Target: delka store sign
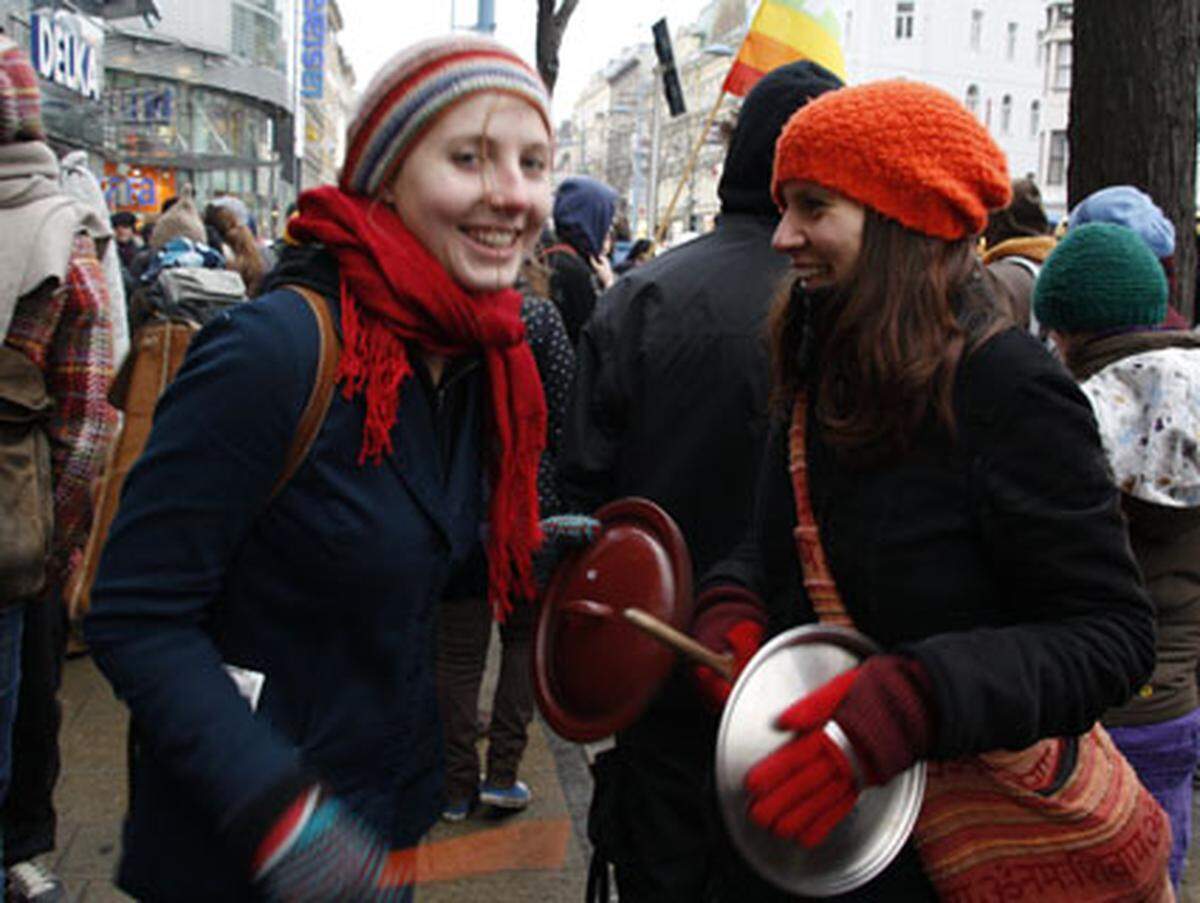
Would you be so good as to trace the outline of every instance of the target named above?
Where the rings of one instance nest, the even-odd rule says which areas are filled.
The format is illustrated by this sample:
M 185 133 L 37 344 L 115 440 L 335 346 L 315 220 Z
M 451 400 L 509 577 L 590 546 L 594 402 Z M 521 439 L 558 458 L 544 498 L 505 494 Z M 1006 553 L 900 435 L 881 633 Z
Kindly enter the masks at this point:
M 93 100 L 100 100 L 102 67 L 101 58 L 102 31 L 77 14 L 64 11 L 40 10 L 31 15 L 31 56 L 35 67 L 41 77 Z

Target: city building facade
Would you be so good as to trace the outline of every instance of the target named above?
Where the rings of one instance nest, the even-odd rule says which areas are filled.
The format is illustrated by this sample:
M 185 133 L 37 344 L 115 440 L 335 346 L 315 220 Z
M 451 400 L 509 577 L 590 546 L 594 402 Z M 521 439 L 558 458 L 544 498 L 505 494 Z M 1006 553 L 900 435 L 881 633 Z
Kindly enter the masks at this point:
M 1031 175 L 1047 186 L 1052 213 L 1065 195 L 1065 125 L 1070 80 L 1069 3 L 1040 0 L 827 0 L 826 9 L 838 21 L 850 84 L 884 78 L 909 78 L 938 86 L 962 101 L 980 119 L 1006 153 L 1013 177 Z M 718 209 L 717 189 L 724 152 L 723 127 L 732 121 L 741 99 L 724 97 L 704 135 L 694 167 L 687 172 L 687 163 L 720 93 L 726 73 L 758 4 L 752 0 L 710 0 L 694 20 L 674 29 L 674 56 L 688 111 L 677 117 L 668 116 L 649 44 L 625 51 L 593 78 L 574 106 L 569 131 L 573 138 L 559 173 L 583 172 L 608 181 L 626 198 L 636 233 L 647 234 L 663 219 L 669 219 L 669 234 L 677 236 L 708 229 Z M 637 72 L 640 90 L 618 92 L 614 86 L 631 71 Z M 1067 17 L 1066 50 L 1062 50 L 1062 16 Z M 638 112 L 633 117 L 621 114 L 632 101 Z M 628 139 L 634 151 L 620 154 Z M 641 137 L 630 139 L 629 130 L 641 130 Z M 646 185 L 639 197 L 631 186 Z
M 338 40 L 344 21 L 337 0 L 306 0 L 300 27 L 299 52 L 300 71 L 299 95 L 302 112 L 304 141 L 299 189 L 337 181 L 340 162 L 343 157 L 346 131 L 355 103 L 355 74 Z

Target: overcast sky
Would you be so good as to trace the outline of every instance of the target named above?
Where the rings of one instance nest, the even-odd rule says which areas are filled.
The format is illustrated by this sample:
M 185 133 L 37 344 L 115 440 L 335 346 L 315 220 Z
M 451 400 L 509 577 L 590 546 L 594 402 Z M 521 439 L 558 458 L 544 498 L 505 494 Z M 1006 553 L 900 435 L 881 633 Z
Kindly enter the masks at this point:
M 601 68 L 625 46 L 650 39 L 650 25 L 665 14 L 673 30 L 696 17 L 706 0 L 581 0 L 570 21 L 560 56 L 560 73 L 554 96 L 554 113 L 557 120 L 568 117 L 571 104 L 592 73 Z M 380 66 L 397 50 L 417 40 L 450 32 L 452 11 L 459 26 L 474 24 L 477 18 L 477 0 L 338 0 L 346 24 L 340 40 L 354 67 L 359 88 L 363 88 Z M 537 0 L 494 0 L 497 38 L 533 63 Z

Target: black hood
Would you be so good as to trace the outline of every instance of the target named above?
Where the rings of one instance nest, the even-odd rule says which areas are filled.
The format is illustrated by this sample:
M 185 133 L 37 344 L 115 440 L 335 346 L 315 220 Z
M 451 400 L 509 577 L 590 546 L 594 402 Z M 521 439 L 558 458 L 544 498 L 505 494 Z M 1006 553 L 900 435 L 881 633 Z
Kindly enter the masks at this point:
M 718 190 L 722 212 L 778 216 L 778 211 L 770 192 L 775 144 L 784 126 L 793 113 L 813 98 L 844 85 L 838 77 L 821 66 L 810 61 L 800 61 L 774 69 L 759 80 L 744 99 L 731 140 Z
M 335 301 L 339 298 L 339 273 L 336 258 L 320 244 L 305 244 L 301 245 L 283 244 L 279 250 L 276 265 L 265 277 L 259 294 L 263 295 L 282 286 L 298 284 L 314 290 Z

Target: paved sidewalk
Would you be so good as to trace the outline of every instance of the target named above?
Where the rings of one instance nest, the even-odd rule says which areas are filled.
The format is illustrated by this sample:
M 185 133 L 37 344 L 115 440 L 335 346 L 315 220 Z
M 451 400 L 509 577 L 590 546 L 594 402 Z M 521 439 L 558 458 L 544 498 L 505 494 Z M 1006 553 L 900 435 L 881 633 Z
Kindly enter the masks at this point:
M 551 736 L 542 723 L 535 719 L 521 774 L 534 790 L 534 800 L 525 812 L 502 818 L 480 812 L 458 825 L 438 824 L 420 853 L 421 872 L 433 880 L 423 881 L 416 897 L 422 903 L 454 903 L 470 901 L 582 901 L 586 874 L 580 800 L 585 807 L 590 788 L 579 748 Z M 125 742 L 128 716 L 88 657 L 66 662 L 63 687 L 62 772 L 56 795 L 59 818 L 59 849 L 46 860 L 65 882 L 72 901 L 103 903 L 130 899 L 111 885 L 119 850 L 120 821 L 126 806 Z

